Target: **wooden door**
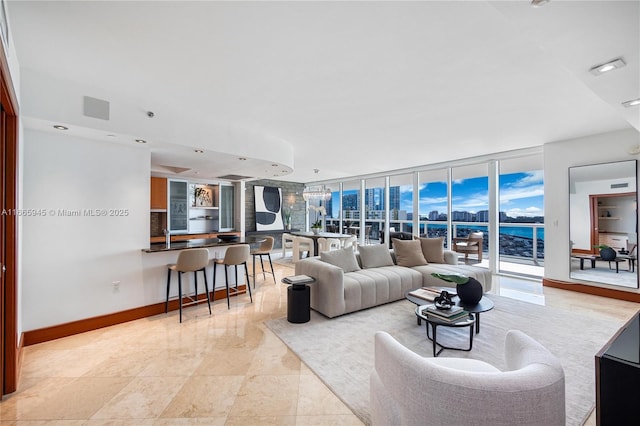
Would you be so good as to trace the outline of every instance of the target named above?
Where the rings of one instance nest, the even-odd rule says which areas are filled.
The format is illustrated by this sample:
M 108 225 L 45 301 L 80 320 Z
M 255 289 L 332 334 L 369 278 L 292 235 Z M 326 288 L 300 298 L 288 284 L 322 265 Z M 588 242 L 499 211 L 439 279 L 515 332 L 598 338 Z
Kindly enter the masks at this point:
M 2 366 L 0 373 L 1 394 L 5 395 L 14 392 L 17 388 L 19 368 L 19 351 L 17 321 L 17 243 L 18 239 L 17 234 L 17 207 L 18 145 L 17 141 L 18 133 L 17 129 L 18 111 L 16 97 L 11 78 L 3 44 L 0 42 L 0 202 L 1 206 L 0 215 L 0 359 Z

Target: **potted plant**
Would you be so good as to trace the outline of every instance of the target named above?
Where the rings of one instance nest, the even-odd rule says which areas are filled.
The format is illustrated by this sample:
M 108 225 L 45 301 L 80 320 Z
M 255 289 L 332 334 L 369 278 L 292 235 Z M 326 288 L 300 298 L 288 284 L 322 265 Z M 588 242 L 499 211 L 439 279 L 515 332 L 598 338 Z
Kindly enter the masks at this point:
M 314 234 L 318 234 L 320 231 L 322 227 L 322 221 L 319 219 L 318 219 L 311 225 L 311 229 Z
M 477 305 L 482 298 L 483 294 L 483 291 L 481 283 L 475 279 L 461 274 L 449 274 L 435 273 L 434 271 L 431 275 L 442 280 L 456 284 L 456 291 L 460 300 L 463 305 L 472 306 Z
M 614 249 L 605 244 L 601 244 L 599 245 L 595 245 L 594 248 L 598 248 L 600 253 L 600 256 L 603 261 L 611 261 L 615 259 L 617 255 Z
M 290 209 L 288 209 L 283 211 L 285 226 L 287 230 L 290 230 L 291 228 L 291 213 L 292 213 Z

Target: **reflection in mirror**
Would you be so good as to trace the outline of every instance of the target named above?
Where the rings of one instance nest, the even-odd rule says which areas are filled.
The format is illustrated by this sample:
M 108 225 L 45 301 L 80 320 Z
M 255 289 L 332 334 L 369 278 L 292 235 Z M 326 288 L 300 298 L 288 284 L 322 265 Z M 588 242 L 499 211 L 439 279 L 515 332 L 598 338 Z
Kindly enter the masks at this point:
M 637 165 L 635 160 L 575 167 L 569 168 L 571 269 L 569 276 L 573 279 L 602 283 L 638 289 L 638 273 L 636 268 L 638 235 L 637 226 Z

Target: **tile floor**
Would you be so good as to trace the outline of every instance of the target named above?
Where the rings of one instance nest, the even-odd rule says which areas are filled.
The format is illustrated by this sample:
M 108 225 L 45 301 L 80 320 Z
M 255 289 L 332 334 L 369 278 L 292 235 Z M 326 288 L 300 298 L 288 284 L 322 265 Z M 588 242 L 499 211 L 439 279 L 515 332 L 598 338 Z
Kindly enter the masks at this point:
M 177 311 L 32 346 L 25 348 L 19 389 L 0 403 L 1 425 L 179 425 L 186 424 L 231 425 L 355 425 L 362 424 L 341 401 L 274 335 L 264 326 L 264 321 L 286 315 L 286 286 L 280 283 L 281 278 L 294 272 L 289 266 L 275 265 L 277 285 L 268 274 L 265 281 L 259 276 L 253 304 L 249 303 L 248 296 L 233 297 L 229 311 L 224 300 L 216 301 L 210 317 L 206 305 L 185 309 L 183 324 L 178 323 Z M 543 300 L 550 305 L 588 311 L 595 315 L 625 320 L 638 310 L 638 304 L 611 300 L 545 287 Z M 501 286 L 512 288 L 515 282 L 509 281 Z M 596 424 L 592 415 L 588 424 Z

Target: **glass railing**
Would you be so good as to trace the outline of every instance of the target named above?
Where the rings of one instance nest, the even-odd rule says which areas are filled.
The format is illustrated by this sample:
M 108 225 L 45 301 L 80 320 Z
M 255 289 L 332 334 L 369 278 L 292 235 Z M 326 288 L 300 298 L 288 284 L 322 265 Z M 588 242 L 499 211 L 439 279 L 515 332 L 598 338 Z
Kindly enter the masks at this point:
M 544 260 L 544 223 L 500 223 L 499 239 L 500 237 L 499 252 L 502 261 L 509 262 L 509 258 L 519 263 L 528 262 L 534 265 L 540 265 Z M 487 222 L 468 222 L 454 221 L 453 226 L 453 236 L 460 237 L 465 237 L 471 232 L 480 231 L 484 232 L 485 237 L 483 241 L 483 254 L 488 255 L 489 238 Z M 430 237 L 444 237 L 446 245 L 447 237 L 447 223 L 435 221 L 419 221 L 420 235 L 426 235 Z M 366 225 L 371 227 L 369 238 L 372 243 L 380 241 L 384 226 L 384 220 L 366 220 Z M 391 229 L 396 232 L 413 232 L 413 222 L 409 220 L 392 220 L 389 224 Z M 326 219 L 327 228 L 339 233 L 339 219 Z M 353 221 L 348 225 L 359 228 L 361 221 Z M 349 227 L 343 222 L 343 232 Z

